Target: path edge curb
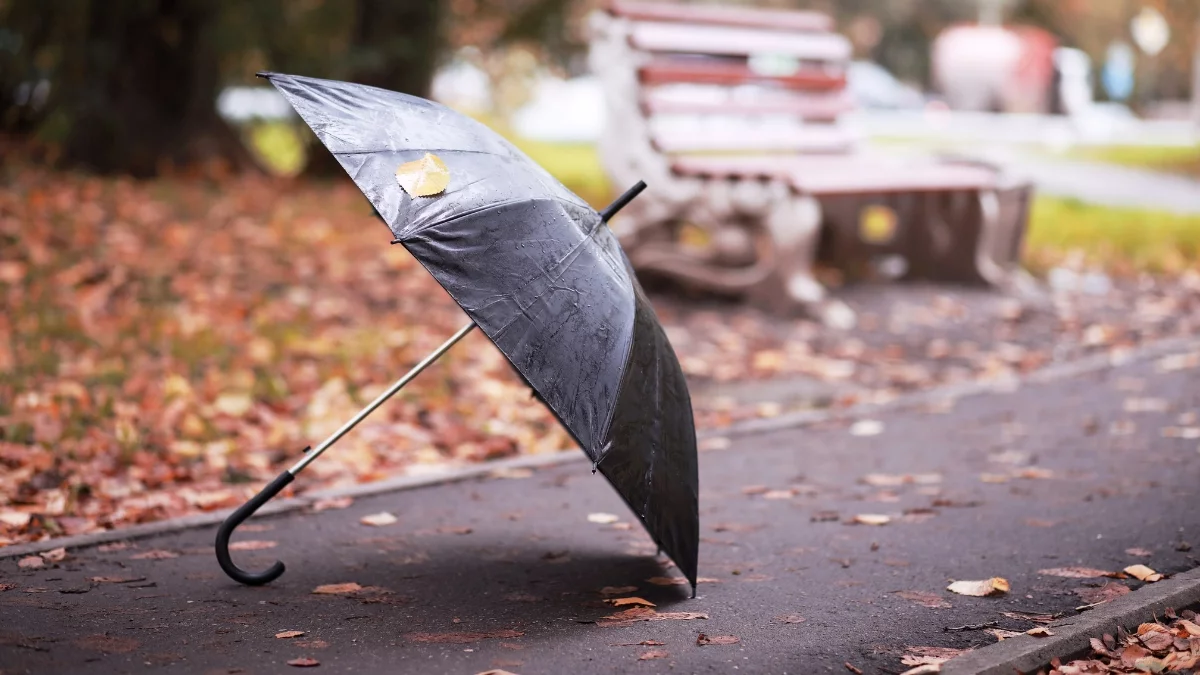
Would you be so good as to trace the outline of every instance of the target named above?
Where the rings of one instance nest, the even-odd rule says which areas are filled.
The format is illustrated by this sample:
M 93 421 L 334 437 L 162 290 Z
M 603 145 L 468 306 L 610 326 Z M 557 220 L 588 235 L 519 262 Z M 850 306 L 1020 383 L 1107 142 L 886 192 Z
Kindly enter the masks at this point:
M 1116 635 L 1118 625 L 1135 634 L 1137 625 L 1160 618 L 1168 608 L 1180 610 L 1200 603 L 1200 567 L 1139 589 L 1084 613 L 1052 623 L 1049 627 L 1055 635 L 1044 638 L 1020 635 L 960 655 L 943 664 L 940 675 L 1016 675 L 1036 672 L 1056 657 L 1066 659 L 1090 650 L 1090 639 L 1106 633 Z

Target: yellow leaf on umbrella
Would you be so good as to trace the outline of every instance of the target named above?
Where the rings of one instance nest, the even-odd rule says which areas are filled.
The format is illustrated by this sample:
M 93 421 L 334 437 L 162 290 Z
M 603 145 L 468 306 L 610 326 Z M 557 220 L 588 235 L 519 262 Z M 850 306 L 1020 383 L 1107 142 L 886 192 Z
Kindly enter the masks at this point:
M 401 187 L 410 195 L 414 197 L 427 197 L 436 195 L 444 191 L 448 185 L 450 177 L 449 169 L 440 158 L 430 153 L 426 153 L 421 159 L 405 163 L 399 166 L 396 171 L 396 178 Z

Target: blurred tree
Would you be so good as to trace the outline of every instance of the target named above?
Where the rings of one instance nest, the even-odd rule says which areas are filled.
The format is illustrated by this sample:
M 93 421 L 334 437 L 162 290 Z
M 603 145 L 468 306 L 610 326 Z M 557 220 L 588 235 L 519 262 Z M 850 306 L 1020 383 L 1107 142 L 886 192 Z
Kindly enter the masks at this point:
M 43 137 L 58 144 L 63 161 L 103 172 L 126 172 L 139 176 L 153 175 L 166 166 L 216 162 L 238 168 L 252 166 L 249 155 L 216 113 L 214 103 L 220 82 L 218 53 L 214 30 L 220 4 L 203 0 L 62 0 L 51 7 L 30 1 L 4 3 L 3 23 L 21 38 L 19 65 L 26 76 L 46 77 L 49 90 L 44 119 L 39 127 Z

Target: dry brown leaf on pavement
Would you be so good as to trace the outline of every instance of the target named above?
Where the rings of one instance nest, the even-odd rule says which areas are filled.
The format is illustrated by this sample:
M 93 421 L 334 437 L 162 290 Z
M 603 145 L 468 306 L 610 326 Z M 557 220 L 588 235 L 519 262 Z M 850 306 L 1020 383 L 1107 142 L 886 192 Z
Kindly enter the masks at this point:
M 67 556 L 65 548 L 60 547 L 39 554 L 48 562 L 56 563 L 65 560 Z
M 626 598 L 616 598 L 606 599 L 605 602 L 617 607 L 630 606 L 657 607 L 655 604 L 640 597 L 628 597 Z
M 371 514 L 360 518 L 360 523 L 364 525 L 378 527 L 390 525 L 399 521 L 393 514 L 386 512 L 379 512 L 381 513 Z
M 928 592 L 915 591 L 899 591 L 895 594 L 902 598 L 932 609 L 947 609 L 953 607 L 950 603 L 937 594 Z
M 859 420 L 852 424 L 849 430 L 850 434 L 857 437 L 870 437 L 882 434 L 884 430 L 884 425 L 881 421 L 868 419 Z
M 961 649 L 940 647 L 918 646 L 916 647 L 907 647 L 901 661 L 905 665 L 912 666 L 933 665 L 938 666 L 966 651 Z
M 1010 585 L 1006 579 L 999 577 L 994 577 L 989 579 L 980 581 L 954 581 L 946 589 L 957 594 L 976 597 L 981 597 L 1009 593 Z
M 1126 554 L 1137 557 L 1148 557 L 1152 556 L 1152 552 L 1146 549 L 1138 547 L 1133 548 L 1129 548 L 1125 550 Z
M 320 665 L 320 662 L 315 659 L 308 657 L 301 657 L 286 661 L 287 665 L 298 667 L 315 667 Z
M 1044 626 L 1039 626 L 1025 631 L 1025 634 L 1035 637 L 1047 637 L 1055 635 L 1051 630 Z
M 999 641 L 1023 635 L 1021 632 L 995 628 L 991 628 L 984 631 L 994 636 Z
M 882 526 L 891 523 L 892 517 L 884 514 L 857 514 L 849 521 L 853 524 L 858 524 L 874 526 Z
M 313 589 L 312 594 L 321 594 L 334 595 L 354 593 L 363 590 L 362 586 L 354 582 L 321 585 Z
M 162 560 L 178 558 L 180 553 L 167 550 L 151 550 L 129 556 L 131 560 Z
M 730 645 L 740 643 L 740 638 L 732 635 L 722 635 L 710 636 L 704 633 L 699 633 L 696 642 L 697 646 L 714 645 Z
M 649 650 L 639 655 L 638 660 L 641 661 L 659 659 L 667 658 L 671 655 L 665 650 Z
M 806 621 L 804 617 L 797 614 L 788 614 L 775 617 L 775 621 L 785 624 L 795 624 L 802 623 Z
M 35 556 L 27 556 L 18 560 L 18 567 L 21 569 L 37 569 L 45 566 L 45 561 L 42 557 L 34 555 Z
M 1164 576 L 1145 565 L 1137 564 L 1125 568 L 1124 572 L 1142 581 L 1150 583 L 1162 580 Z
M 268 549 L 276 547 L 277 542 L 269 540 L 243 540 L 245 541 L 234 542 L 229 545 L 229 550 L 242 551 L 251 551 Z
M 1062 567 L 1054 568 L 1042 569 L 1038 571 L 1038 575 L 1049 576 L 1053 576 L 1065 578 L 1100 578 L 1104 577 L 1121 578 L 1119 573 L 1084 567 Z
M 941 664 L 925 664 L 902 672 L 900 675 L 934 675 L 941 672 Z
M 1097 604 L 1107 602 L 1130 592 L 1129 587 L 1119 583 L 1114 582 L 1110 582 L 1101 587 L 1088 588 L 1086 587 L 1074 589 L 1074 592 L 1085 602 L 1091 604 Z
M 280 639 L 286 639 L 298 637 L 305 635 L 305 631 L 293 630 L 289 630 L 287 631 L 283 631 L 275 634 L 275 638 Z
M 352 505 L 354 501 L 352 497 L 344 496 L 346 497 L 336 497 L 316 500 L 312 505 L 311 510 L 314 512 L 320 512 L 325 510 L 338 509 L 345 509 Z

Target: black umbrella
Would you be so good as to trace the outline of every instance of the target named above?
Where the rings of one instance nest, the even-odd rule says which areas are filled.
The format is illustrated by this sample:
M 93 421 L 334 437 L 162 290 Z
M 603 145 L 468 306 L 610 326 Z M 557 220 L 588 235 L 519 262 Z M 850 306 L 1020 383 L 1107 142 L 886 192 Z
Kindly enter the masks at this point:
M 396 242 L 406 247 L 469 315 L 471 322 L 331 436 L 234 513 L 222 524 L 217 537 L 217 559 L 228 576 L 245 584 L 267 584 L 285 571 L 281 562 L 258 574 L 239 569 L 229 557 L 228 540 L 235 528 L 294 479 L 296 474 L 476 326 L 491 339 L 554 414 L 639 518 L 656 542 L 676 563 L 695 589 L 698 539 L 698 479 L 695 433 L 689 394 L 678 361 L 617 240 L 603 223 L 646 186 L 640 183 L 599 214 L 503 138 L 479 123 L 431 101 L 368 86 L 264 72 L 342 165 L 388 225 Z M 450 179 L 443 190 L 429 197 L 398 181 L 398 167 L 418 161 L 443 162 Z

